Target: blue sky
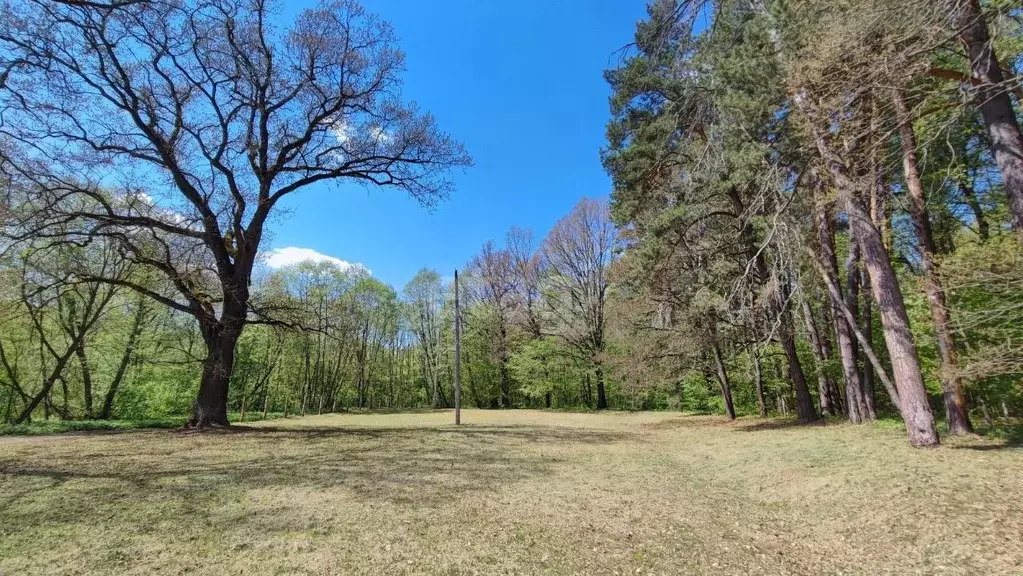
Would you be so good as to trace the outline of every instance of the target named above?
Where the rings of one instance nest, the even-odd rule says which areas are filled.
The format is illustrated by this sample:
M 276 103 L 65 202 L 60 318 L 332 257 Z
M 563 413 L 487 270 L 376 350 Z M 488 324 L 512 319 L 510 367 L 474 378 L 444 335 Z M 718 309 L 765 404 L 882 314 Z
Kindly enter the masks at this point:
M 645 0 L 521 0 L 513 3 L 493 0 L 363 0 L 367 8 L 394 24 L 407 58 L 404 95 L 435 115 L 441 127 L 465 143 L 476 164 L 464 174 L 456 174 L 457 190 L 431 213 L 398 191 L 360 187 L 315 187 L 299 192 L 284 205 L 289 212 L 274 222 L 267 248 L 299 247 L 368 267 L 376 277 L 400 289 L 421 267 L 432 267 L 446 277 L 465 264 L 487 239 L 501 240 L 512 225 L 532 227 L 538 239 L 583 196 L 607 197 L 611 183 L 600 165 L 599 150 L 604 143 L 609 91 L 601 72 L 617 61 L 616 50 L 631 41 L 636 21 L 645 15 Z

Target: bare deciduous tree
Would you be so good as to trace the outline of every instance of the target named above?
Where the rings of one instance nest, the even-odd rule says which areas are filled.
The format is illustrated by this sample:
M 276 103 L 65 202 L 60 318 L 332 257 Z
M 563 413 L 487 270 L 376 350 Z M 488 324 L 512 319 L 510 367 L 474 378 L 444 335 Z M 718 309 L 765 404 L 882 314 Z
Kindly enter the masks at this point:
M 497 249 L 489 239 L 483 246 L 479 254 L 474 257 L 470 263 L 470 269 L 477 282 L 478 291 L 477 298 L 492 309 L 497 323 L 497 349 L 501 383 L 501 405 L 506 408 L 512 407 L 511 396 L 511 381 L 508 367 L 509 355 L 508 329 L 513 308 L 516 285 L 515 263 L 511 252 L 507 249 Z
M 544 295 L 545 302 L 556 321 L 555 333 L 576 350 L 580 357 L 594 366 L 599 409 L 608 408 L 602 367 L 605 344 L 605 310 L 610 282 L 611 269 L 617 245 L 617 229 L 611 221 L 606 202 L 584 197 L 573 209 L 571 213 L 557 222 L 545 240 L 543 248 L 544 261 L 548 271 Z
M 33 220 L 22 222 L 27 233 L 37 235 L 55 224 L 77 228 L 77 243 L 103 236 L 117 240 L 126 259 L 164 274 L 176 291 L 161 294 L 125 279 L 97 278 L 133 288 L 197 319 L 208 351 L 190 425 L 227 424 L 226 402 L 236 343 L 253 310 L 249 287 L 267 222 L 283 197 L 317 183 L 355 182 L 402 189 L 424 204 L 434 203 L 450 190 L 449 170 L 472 162 L 461 145 L 439 130 L 431 116 L 402 101 L 400 75 L 405 64 L 392 28 L 351 0 L 326 1 L 299 14 L 288 29 L 277 28 L 267 20 L 273 8 L 263 0 L 186 0 L 115 3 L 30 1 L 6 4 L 0 13 L 0 63 L 6 87 L 0 96 L 4 116 L 0 136 L 21 152 L 4 157 L 7 170 L 36 191 Z

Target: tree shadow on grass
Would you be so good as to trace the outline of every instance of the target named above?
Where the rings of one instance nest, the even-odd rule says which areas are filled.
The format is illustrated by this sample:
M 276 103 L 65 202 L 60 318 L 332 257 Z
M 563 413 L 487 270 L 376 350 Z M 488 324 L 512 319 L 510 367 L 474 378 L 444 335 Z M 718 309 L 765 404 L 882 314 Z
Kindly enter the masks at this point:
M 737 422 L 732 429 L 737 432 L 760 432 L 804 428 L 814 426 L 825 426 L 828 424 L 827 420 L 822 419 L 812 422 L 800 422 L 799 420 L 786 418 L 787 419 L 776 419 L 762 420 L 750 423 L 746 422 Z
M 410 427 L 332 426 L 307 426 L 299 424 L 292 426 L 251 426 L 237 425 L 219 429 L 217 433 L 230 435 L 265 436 L 269 438 L 319 439 L 342 438 L 362 438 L 375 439 L 386 438 L 419 439 L 431 437 L 491 442 L 508 442 L 555 444 L 606 444 L 618 441 L 638 439 L 638 434 L 626 431 L 612 431 L 561 427 L 518 425 L 505 425 L 501 426 L 465 424 L 457 427 L 418 426 Z
M 977 438 L 968 438 L 951 446 L 956 449 L 963 449 L 977 451 L 993 451 L 1023 447 L 1023 424 L 1006 424 L 990 428 L 979 430 Z
M 235 427 L 209 435 L 190 435 L 177 432 L 149 432 L 133 438 L 123 435 L 95 439 L 97 444 L 58 447 L 59 454 L 48 453 L 54 443 L 39 444 L 15 459 L 0 459 L 0 484 L 11 497 L 0 503 L 0 523 L 22 529 L 56 523 L 87 523 L 92 518 L 114 519 L 124 515 L 130 524 L 140 511 L 152 507 L 171 517 L 191 511 L 207 511 L 245 498 L 248 493 L 313 494 L 342 501 L 383 502 L 401 506 L 440 507 L 466 495 L 494 493 L 508 485 L 551 477 L 563 461 L 547 447 L 578 448 L 612 443 L 634 438 L 634 433 L 557 427 L 465 426 L 458 428 L 292 427 Z

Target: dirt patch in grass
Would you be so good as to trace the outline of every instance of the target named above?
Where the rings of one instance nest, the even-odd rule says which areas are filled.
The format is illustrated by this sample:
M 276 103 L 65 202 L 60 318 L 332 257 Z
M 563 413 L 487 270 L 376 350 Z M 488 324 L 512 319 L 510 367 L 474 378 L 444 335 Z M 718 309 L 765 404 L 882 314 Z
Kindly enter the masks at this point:
M 1019 574 L 1023 564 L 1023 451 L 994 438 L 957 439 L 936 450 L 912 450 L 896 430 L 839 424 L 806 427 L 744 419 L 732 424 L 714 417 L 645 413 L 571 414 L 529 411 L 465 411 L 461 428 L 450 425 L 451 413 L 332 415 L 247 424 L 224 434 L 190 434 L 161 430 L 94 436 L 0 439 L 0 574 L 879 574 Z

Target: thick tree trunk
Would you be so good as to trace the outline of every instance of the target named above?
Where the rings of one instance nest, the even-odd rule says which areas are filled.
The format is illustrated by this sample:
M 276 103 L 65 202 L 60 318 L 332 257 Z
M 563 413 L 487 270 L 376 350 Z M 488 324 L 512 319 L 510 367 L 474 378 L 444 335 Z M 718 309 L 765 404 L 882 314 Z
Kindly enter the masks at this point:
M 1023 136 L 1008 93 L 997 57 L 994 51 L 985 17 L 978 0 L 948 0 L 960 38 L 966 48 L 971 64 L 971 74 L 978 93 L 976 97 L 990 140 L 992 153 L 1001 175 L 1012 217 L 1012 227 L 1023 244 Z
M 910 198 L 910 212 L 913 219 L 925 277 L 925 290 L 935 328 L 938 349 L 941 366 L 939 376 L 942 386 L 949 434 L 965 434 L 973 432 L 969 419 L 961 379 L 958 375 L 957 357 L 950 316 L 944 292 L 938 273 L 938 263 L 936 259 L 936 250 L 927 207 L 925 194 L 918 167 L 916 152 L 917 143 L 906 95 L 898 89 L 894 95 L 903 159 L 903 169 Z
M 228 329 L 221 324 L 204 328 L 207 351 L 207 356 L 203 364 L 202 377 L 197 397 L 193 405 L 192 415 L 188 423 L 189 427 L 202 429 L 211 426 L 225 426 L 229 424 L 227 416 L 227 404 L 230 378 L 234 368 L 235 348 L 241 332 L 240 327 Z
M 435 409 L 439 407 L 440 400 L 439 399 L 439 384 L 436 372 L 435 370 L 430 370 L 430 380 L 432 392 L 431 407 Z
M 859 199 L 847 197 L 848 214 L 867 267 L 875 300 L 879 308 L 884 336 L 891 360 L 895 383 L 902 406 L 901 410 L 911 444 L 915 446 L 930 446 L 939 444 L 938 436 L 923 380 L 916 348 L 904 302 L 897 277 L 889 259 L 879 231 L 861 205 Z
M 358 357 L 359 365 L 359 374 L 357 388 L 357 404 L 359 408 L 364 408 L 366 401 L 366 366 L 368 346 L 369 326 L 369 319 L 367 318 L 365 322 L 362 337 L 362 343 Z M 436 384 L 434 383 L 433 407 L 437 408 L 437 399 Z M 434 373 L 433 378 L 436 383 L 436 373 Z
M 721 389 L 727 415 L 730 420 L 734 420 L 736 416 L 731 393 L 730 384 L 727 372 L 718 343 L 713 340 L 712 347 L 718 379 Z
M 914 446 L 931 446 L 939 444 L 939 440 L 924 384 L 916 349 L 898 280 L 890 261 L 881 234 L 857 195 L 854 183 L 849 179 L 846 167 L 824 137 L 819 132 L 815 136 L 817 146 L 825 160 L 838 190 L 844 198 L 851 227 L 859 245 L 868 271 L 875 300 L 878 305 L 884 336 L 891 360 L 902 413 L 910 442 Z

